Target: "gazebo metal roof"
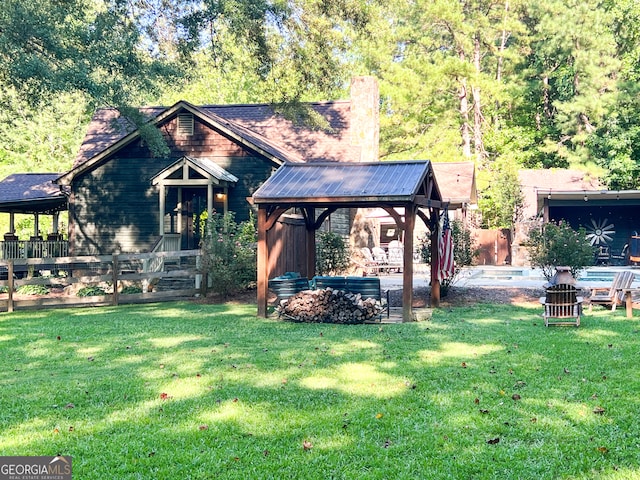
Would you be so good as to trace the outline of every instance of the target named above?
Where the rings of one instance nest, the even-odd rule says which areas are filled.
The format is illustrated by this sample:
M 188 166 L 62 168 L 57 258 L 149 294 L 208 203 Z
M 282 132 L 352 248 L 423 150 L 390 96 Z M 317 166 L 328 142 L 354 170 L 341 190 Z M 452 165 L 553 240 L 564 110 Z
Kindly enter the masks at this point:
M 344 203 L 351 207 L 371 205 L 375 206 L 394 204 L 415 203 L 422 206 L 430 206 L 429 200 L 442 199 L 437 184 L 433 184 L 435 191 L 428 192 L 425 181 L 432 172 L 431 161 L 405 161 L 400 162 L 345 163 L 331 162 L 297 164 L 286 164 L 279 168 L 253 195 L 254 204 L 275 204 L 316 205 Z

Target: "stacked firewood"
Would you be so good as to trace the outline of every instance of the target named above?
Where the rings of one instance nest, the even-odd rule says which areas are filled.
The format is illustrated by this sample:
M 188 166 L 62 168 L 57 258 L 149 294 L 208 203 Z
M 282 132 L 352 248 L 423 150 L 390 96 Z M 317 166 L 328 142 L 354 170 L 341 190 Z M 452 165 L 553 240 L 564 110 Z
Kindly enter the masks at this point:
M 381 304 L 374 299 L 370 298 L 363 299 L 361 294 L 355 294 L 328 287 L 324 289 L 302 291 L 287 299 L 283 299 L 276 308 L 279 315 L 294 321 L 312 323 L 327 323 L 356 324 L 374 320 L 382 310 Z

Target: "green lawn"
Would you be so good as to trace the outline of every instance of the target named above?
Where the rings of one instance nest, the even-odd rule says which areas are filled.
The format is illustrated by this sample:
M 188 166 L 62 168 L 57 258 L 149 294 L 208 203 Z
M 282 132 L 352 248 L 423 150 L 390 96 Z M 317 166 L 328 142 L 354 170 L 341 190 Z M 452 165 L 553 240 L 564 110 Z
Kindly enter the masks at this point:
M 435 311 L 432 321 L 398 325 L 332 326 L 255 319 L 255 306 L 169 304 L 23 312 L 0 315 L 0 455 L 72 455 L 75 479 L 330 479 L 399 479 L 430 478 L 477 479 L 640 478 L 640 326 L 637 318 L 626 320 L 624 311 L 610 312 L 598 308 L 583 317 L 582 327 L 545 328 L 538 308 L 484 305 Z

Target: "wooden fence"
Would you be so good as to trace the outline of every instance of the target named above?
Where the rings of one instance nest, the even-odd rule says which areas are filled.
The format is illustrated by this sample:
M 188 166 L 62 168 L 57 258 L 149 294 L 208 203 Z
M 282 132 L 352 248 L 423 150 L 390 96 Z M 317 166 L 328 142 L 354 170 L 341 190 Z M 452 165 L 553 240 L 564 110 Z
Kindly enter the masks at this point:
M 0 311 L 12 312 L 18 310 L 57 307 L 113 305 L 135 303 L 160 302 L 190 297 L 200 294 L 205 294 L 206 276 L 201 270 L 201 250 L 186 250 L 182 251 L 135 254 L 18 259 L 0 260 L 0 285 L 6 292 L 0 294 Z M 19 288 L 26 285 L 41 286 L 57 291 L 56 295 L 35 295 L 21 294 Z M 104 295 L 79 296 L 69 290 L 102 285 L 108 293 Z M 124 293 L 135 289 L 127 288 L 136 285 L 141 293 Z M 159 270 L 152 265 L 160 265 Z

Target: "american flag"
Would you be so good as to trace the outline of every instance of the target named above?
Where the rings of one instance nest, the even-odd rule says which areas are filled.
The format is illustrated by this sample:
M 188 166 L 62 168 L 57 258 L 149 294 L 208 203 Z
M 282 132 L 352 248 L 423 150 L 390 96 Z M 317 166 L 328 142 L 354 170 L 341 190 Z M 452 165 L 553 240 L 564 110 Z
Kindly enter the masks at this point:
M 454 249 L 452 236 L 448 214 L 448 210 L 445 209 L 440 219 L 441 227 L 441 233 L 438 246 L 439 252 L 438 280 L 441 282 L 446 279 L 452 277 L 454 273 Z

